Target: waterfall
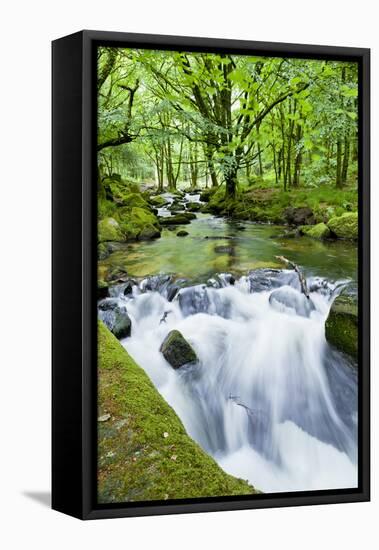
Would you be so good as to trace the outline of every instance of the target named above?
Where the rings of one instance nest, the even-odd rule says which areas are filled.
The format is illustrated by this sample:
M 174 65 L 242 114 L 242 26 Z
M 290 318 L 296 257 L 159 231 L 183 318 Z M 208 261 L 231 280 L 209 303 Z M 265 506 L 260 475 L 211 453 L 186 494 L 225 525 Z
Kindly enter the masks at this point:
M 324 325 L 331 303 L 346 281 L 331 282 L 317 277 L 308 277 L 309 301 L 301 292 L 296 274 L 292 271 L 258 269 L 237 280 L 229 274 L 219 274 L 205 284 L 178 288 L 169 276 L 146 279 L 133 287 L 133 294 L 124 295 L 121 288 L 114 292 L 125 306 L 132 321 L 132 334 L 121 342 L 134 359 L 144 368 L 159 391 L 180 417 L 189 435 L 229 473 L 248 480 L 257 488 L 265 492 L 299 491 L 355 487 L 357 483 L 357 375 L 348 358 L 332 349 L 325 340 Z M 194 349 L 199 359 L 198 363 L 175 370 L 168 364 L 159 350 L 164 338 L 173 329 L 179 330 Z

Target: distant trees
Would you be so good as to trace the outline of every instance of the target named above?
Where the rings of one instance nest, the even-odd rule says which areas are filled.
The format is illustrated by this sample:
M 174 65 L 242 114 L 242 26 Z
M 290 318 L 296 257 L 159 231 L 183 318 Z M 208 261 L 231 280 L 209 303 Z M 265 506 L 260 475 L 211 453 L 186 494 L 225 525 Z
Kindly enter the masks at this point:
M 266 177 L 275 185 L 281 185 L 285 190 L 305 184 L 317 185 L 333 179 L 337 188 L 346 185 L 357 148 L 357 68 L 354 63 L 212 54 L 100 48 L 98 58 L 98 142 L 99 160 L 106 165 L 117 148 L 132 147 L 154 172 L 158 189 L 175 189 L 178 182 L 184 179 L 194 188 L 202 178 L 214 186 L 225 183 L 225 198 L 234 200 L 240 179 L 252 181 Z

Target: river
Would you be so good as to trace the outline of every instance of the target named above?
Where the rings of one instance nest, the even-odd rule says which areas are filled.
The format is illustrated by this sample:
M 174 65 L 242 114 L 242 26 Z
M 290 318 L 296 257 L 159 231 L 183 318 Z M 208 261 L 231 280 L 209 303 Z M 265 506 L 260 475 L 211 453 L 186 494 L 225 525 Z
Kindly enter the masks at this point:
M 327 344 L 324 334 L 324 323 L 333 299 L 348 282 L 356 283 L 357 256 L 355 244 L 345 242 L 321 242 L 306 238 L 285 238 L 283 227 L 231 221 L 200 213 L 188 226 L 180 226 L 188 231 L 188 237 L 176 237 L 176 230 L 164 229 L 159 240 L 122 245 L 99 265 L 120 267 L 137 279 L 132 293 L 124 295 L 122 285 L 111 291 L 126 308 L 132 321 L 132 335 L 121 342 L 130 354 L 145 370 L 157 388 L 178 414 L 190 435 L 229 473 L 248 480 L 264 493 L 357 487 L 357 373 L 350 361 Z M 173 329 L 179 330 L 194 348 L 199 359 L 197 363 L 175 370 L 165 361 L 159 349 L 166 335 Z M 296 274 L 280 265 L 275 255 L 284 255 L 302 267 L 310 290 L 310 301 L 302 294 Z M 173 291 L 174 280 L 180 278 L 180 288 Z

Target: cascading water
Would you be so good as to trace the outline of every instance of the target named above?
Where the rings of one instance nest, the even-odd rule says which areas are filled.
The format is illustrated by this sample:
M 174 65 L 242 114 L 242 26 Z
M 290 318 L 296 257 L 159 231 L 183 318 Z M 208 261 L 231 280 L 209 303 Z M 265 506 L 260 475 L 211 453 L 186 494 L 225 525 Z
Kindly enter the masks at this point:
M 308 278 L 309 300 L 301 292 L 298 279 L 294 271 L 262 269 L 236 280 L 230 275 L 219 275 L 202 285 L 178 289 L 168 276 L 150 277 L 134 287 L 132 294 L 125 296 L 121 287 L 112 291 L 127 309 L 132 322 L 132 335 L 121 342 L 130 354 L 146 371 L 159 391 L 179 415 L 191 437 L 213 456 L 225 471 L 248 480 L 257 488 L 265 492 L 295 491 L 353 487 L 357 485 L 357 387 L 356 372 L 346 357 L 330 348 L 324 337 L 324 324 L 331 303 L 343 285 L 343 281 L 333 284 L 321 278 Z M 174 370 L 163 357 L 160 347 L 167 334 L 174 329 L 179 330 L 195 349 L 200 362 Z

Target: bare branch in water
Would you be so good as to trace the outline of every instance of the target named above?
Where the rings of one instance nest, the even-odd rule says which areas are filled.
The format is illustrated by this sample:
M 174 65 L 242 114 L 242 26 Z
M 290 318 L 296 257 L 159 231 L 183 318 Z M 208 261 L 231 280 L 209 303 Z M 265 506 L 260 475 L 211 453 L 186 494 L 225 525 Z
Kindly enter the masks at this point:
M 283 256 L 275 256 L 275 258 L 281 261 L 293 269 L 297 273 L 301 287 L 302 292 L 309 300 L 309 292 L 307 286 L 306 280 L 304 276 L 298 266 L 293 262 L 289 260 Z

